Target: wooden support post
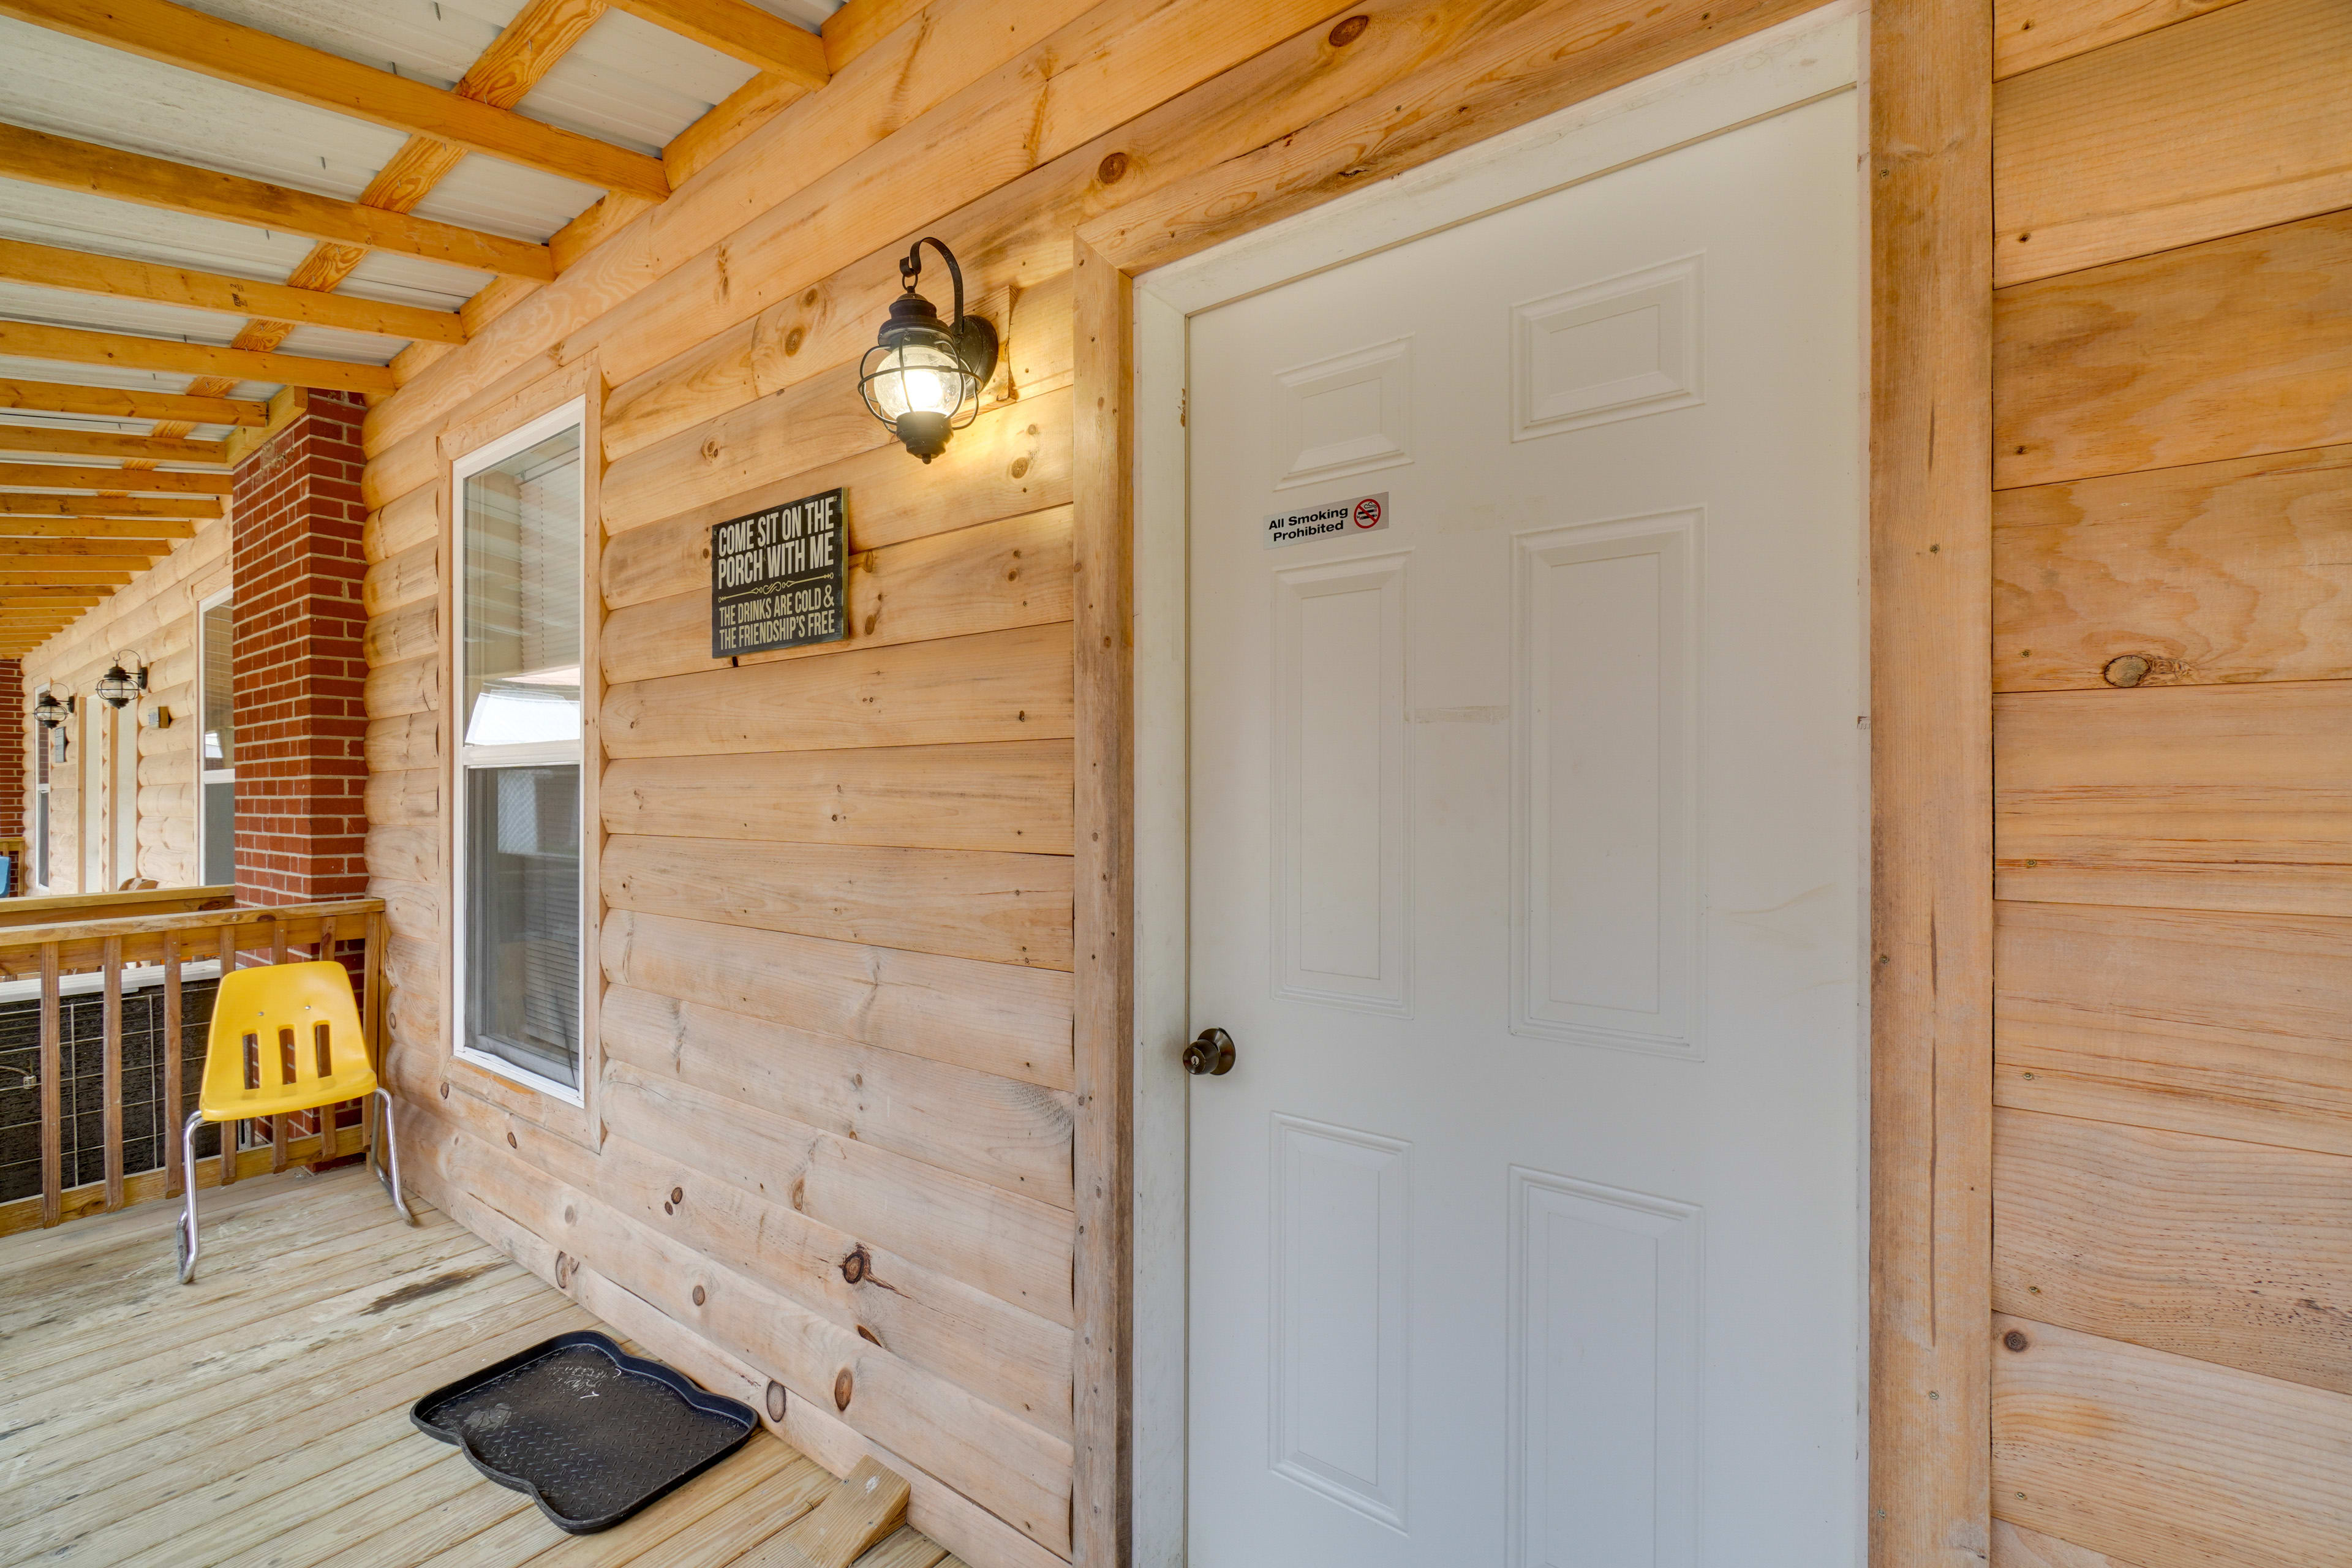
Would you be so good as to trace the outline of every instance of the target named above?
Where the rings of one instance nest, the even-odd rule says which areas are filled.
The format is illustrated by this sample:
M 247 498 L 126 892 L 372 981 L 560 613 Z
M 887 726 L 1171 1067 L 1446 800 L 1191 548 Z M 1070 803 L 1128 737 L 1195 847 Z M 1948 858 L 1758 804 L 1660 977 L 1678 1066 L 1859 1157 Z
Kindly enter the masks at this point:
M 1133 1036 L 1132 974 L 1132 712 L 1131 279 L 1081 240 L 1075 256 L 1076 412 L 1073 482 L 1076 739 L 1074 1016 L 1076 1104 L 1075 1147 L 1078 1230 L 1075 1263 L 1075 1387 L 1074 1562 L 1079 1568 L 1118 1568 L 1128 1561 L 1131 1391 Z
M 41 1082 L 41 1170 L 44 1226 L 58 1225 L 62 1215 L 61 1145 L 62 1120 L 61 1074 L 60 956 L 57 943 L 44 943 L 41 949 L 41 997 L 39 1027 Z
M 166 933 L 163 983 L 163 1107 L 159 1120 L 164 1142 L 167 1198 L 180 1196 L 184 1190 L 182 1183 L 193 1174 L 184 1171 L 181 1132 L 184 1094 L 183 1056 L 181 944 L 177 933 Z
M 1884 0 L 1872 10 L 1869 108 L 1872 242 L 1871 546 L 1873 797 L 1870 1560 L 1875 1568 L 1981 1568 L 1990 1550 L 1990 1485 L 1992 824 L 1990 651 L 1991 7 L 1982 0 Z
M 124 1173 L 122 1071 L 121 939 L 114 935 L 106 939 L 102 949 L 103 993 L 102 1036 L 102 1130 L 107 1211 L 111 1212 L 123 1206 Z

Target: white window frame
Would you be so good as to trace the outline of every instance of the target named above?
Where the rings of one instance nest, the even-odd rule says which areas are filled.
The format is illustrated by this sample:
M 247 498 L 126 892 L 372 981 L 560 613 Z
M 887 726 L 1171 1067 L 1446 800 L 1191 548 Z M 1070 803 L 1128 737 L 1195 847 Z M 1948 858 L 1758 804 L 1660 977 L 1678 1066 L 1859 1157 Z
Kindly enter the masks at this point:
M 591 431 L 585 395 L 573 398 L 502 437 L 456 459 L 451 469 L 447 558 L 451 687 L 449 708 L 451 863 L 450 1036 L 454 1057 L 474 1067 L 584 1110 L 592 1051 L 589 1037 L 595 905 L 591 896 L 589 840 L 596 826 L 587 819 L 588 788 L 586 758 L 589 707 L 593 699 L 589 670 L 592 552 L 583 548 L 579 588 L 582 628 L 582 729 L 575 741 L 496 746 L 469 746 L 463 740 L 467 684 L 465 569 L 467 480 L 474 476 L 569 427 L 581 430 L 581 515 L 584 531 Z M 467 905 L 467 773 L 477 767 L 530 765 L 570 763 L 579 767 L 580 895 L 577 1088 L 562 1084 L 470 1044 L 466 965 L 471 923 Z
M 205 883 L 204 872 L 208 860 L 206 786 L 226 782 L 233 786 L 237 773 L 234 765 L 225 768 L 209 768 L 205 765 L 204 745 L 206 714 L 205 694 L 210 648 L 205 629 L 210 611 L 234 603 L 234 586 L 203 599 L 198 605 L 196 624 L 195 738 L 198 780 L 196 880 L 200 886 Z M 232 876 L 234 872 L 234 805 L 231 830 Z M 232 689 L 231 711 L 234 717 L 235 704 Z M 233 662 L 233 629 L 231 654 Z

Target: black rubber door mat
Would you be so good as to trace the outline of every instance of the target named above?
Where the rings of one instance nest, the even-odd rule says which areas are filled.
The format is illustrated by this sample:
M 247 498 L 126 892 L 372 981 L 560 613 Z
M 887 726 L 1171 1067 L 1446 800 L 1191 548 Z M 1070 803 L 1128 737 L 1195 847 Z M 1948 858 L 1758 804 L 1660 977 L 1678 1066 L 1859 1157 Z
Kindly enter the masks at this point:
M 414 1425 L 436 1439 L 457 1445 L 483 1476 L 530 1496 L 551 1522 L 570 1533 L 589 1533 L 614 1526 L 724 1458 L 747 1441 L 758 1425 L 756 1412 L 740 1402 L 708 1393 L 667 1365 L 629 1355 L 606 1335 L 592 1331 L 561 1334 L 423 1397 L 410 1410 Z

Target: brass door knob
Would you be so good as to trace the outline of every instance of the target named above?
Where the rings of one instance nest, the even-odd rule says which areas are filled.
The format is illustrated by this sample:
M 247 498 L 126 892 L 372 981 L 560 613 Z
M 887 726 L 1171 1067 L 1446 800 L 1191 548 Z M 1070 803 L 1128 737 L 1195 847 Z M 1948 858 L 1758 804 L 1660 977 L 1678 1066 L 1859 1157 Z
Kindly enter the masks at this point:
M 1204 1029 L 1183 1050 L 1182 1060 L 1187 1072 L 1196 1076 L 1222 1076 L 1233 1068 L 1235 1059 L 1235 1046 L 1231 1037 L 1222 1028 L 1213 1026 Z

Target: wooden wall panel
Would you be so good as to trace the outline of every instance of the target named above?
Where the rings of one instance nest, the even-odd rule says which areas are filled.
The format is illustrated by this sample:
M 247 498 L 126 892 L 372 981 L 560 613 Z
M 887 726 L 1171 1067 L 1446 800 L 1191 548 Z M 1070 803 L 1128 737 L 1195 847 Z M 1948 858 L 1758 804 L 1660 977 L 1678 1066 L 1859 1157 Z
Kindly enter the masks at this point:
M 865 652 L 852 647 L 813 658 L 613 686 L 605 697 L 603 727 L 607 755 L 617 758 L 1067 738 L 1071 732 L 1070 631 L 1065 625 L 1024 628 Z M 369 679 L 371 718 L 427 706 L 423 682 L 376 670 Z M 377 706 L 377 677 L 384 676 L 384 707 Z
M 2002 1345 L 1994 1357 L 1994 1484 L 2006 1516 L 2027 1527 L 2147 1568 L 2265 1568 L 2339 1562 L 2352 1535 L 2352 1398 L 2021 1319 L 2000 1316 L 1994 1323 Z
M 2239 0 L 1996 0 L 1995 77 L 2005 79 L 2215 10 Z
M 2352 11 L 2336 0 L 2244 0 L 2235 5 L 2004 81 L 1995 95 L 1995 284 L 2007 285 L 2158 252 L 2352 205 Z
M 2339 446 L 2001 491 L 1995 501 L 1995 683 L 2003 691 L 2100 688 L 2112 660 L 2136 657 L 2141 667 L 2117 673 L 2120 683 L 2147 686 L 2352 678 L 2352 447 Z
M 1066 855 L 1071 852 L 1071 746 L 1066 740 L 964 745 L 623 760 L 607 766 L 601 804 L 606 830 L 622 834 Z
M 1057 856 L 616 836 L 607 840 L 603 868 L 604 899 L 614 908 L 1001 963 L 1067 970 L 1071 964 L 1071 861 Z
M 2014 1110 L 1996 1115 L 1995 1308 L 2089 1333 L 2352 1394 L 2352 1158 Z
M 1065 973 L 877 948 L 614 909 L 607 916 L 599 950 L 608 979 L 762 1017 L 789 1021 L 800 1029 L 963 1066 L 1057 1090 L 1072 1089 L 1070 976 Z
M 2001 1520 L 1995 1521 L 1990 1568 L 2137 1568 L 2119 1559 L 2077 1546 Z
M 640 527 L 614 533 L 604 550 L 601 576 L 606 603 L 616 609 L 709 585 L 708 534 L 714 524 L 809 494 L 840 487 L 847 492 L 852 547 L 870 550 L 1066 505 L 1069 501 L 1072 398 L 1066 388 L 987 410 L 930 465 L 908 464 L 901 448 L 888 447 L 801 472 Z
M 2002 902 L 1999 907 L 1996 1100 L 2000 1106 L 2341 1154 L 2352 1154 L 2352 920 Z
M 856 647 L 868 648 L 1066 621 L 1071 617 L 1068 509 L 1062 508 L 853 554 L 848 563 L 846 617 Z M 710 594 L 706 572 L 698 589 L 612 610 L 604 630 L 606 679 L 621 683 L 729 667 L 730 660 L 709 656 Z M 742 655 L 736 662 L 746 666 L 839 652 L 833 644 Z
M 2352 917 L 2352 682 L 2323 682 L 2011 694 L 1996 700 L 1996 894 L 2006 900 Z
M 2352 439 L 2352 214 L 2341 212 L 2001 289 L 1994 297 L 1994 484 L 2003 489 L 2343 444 Z

